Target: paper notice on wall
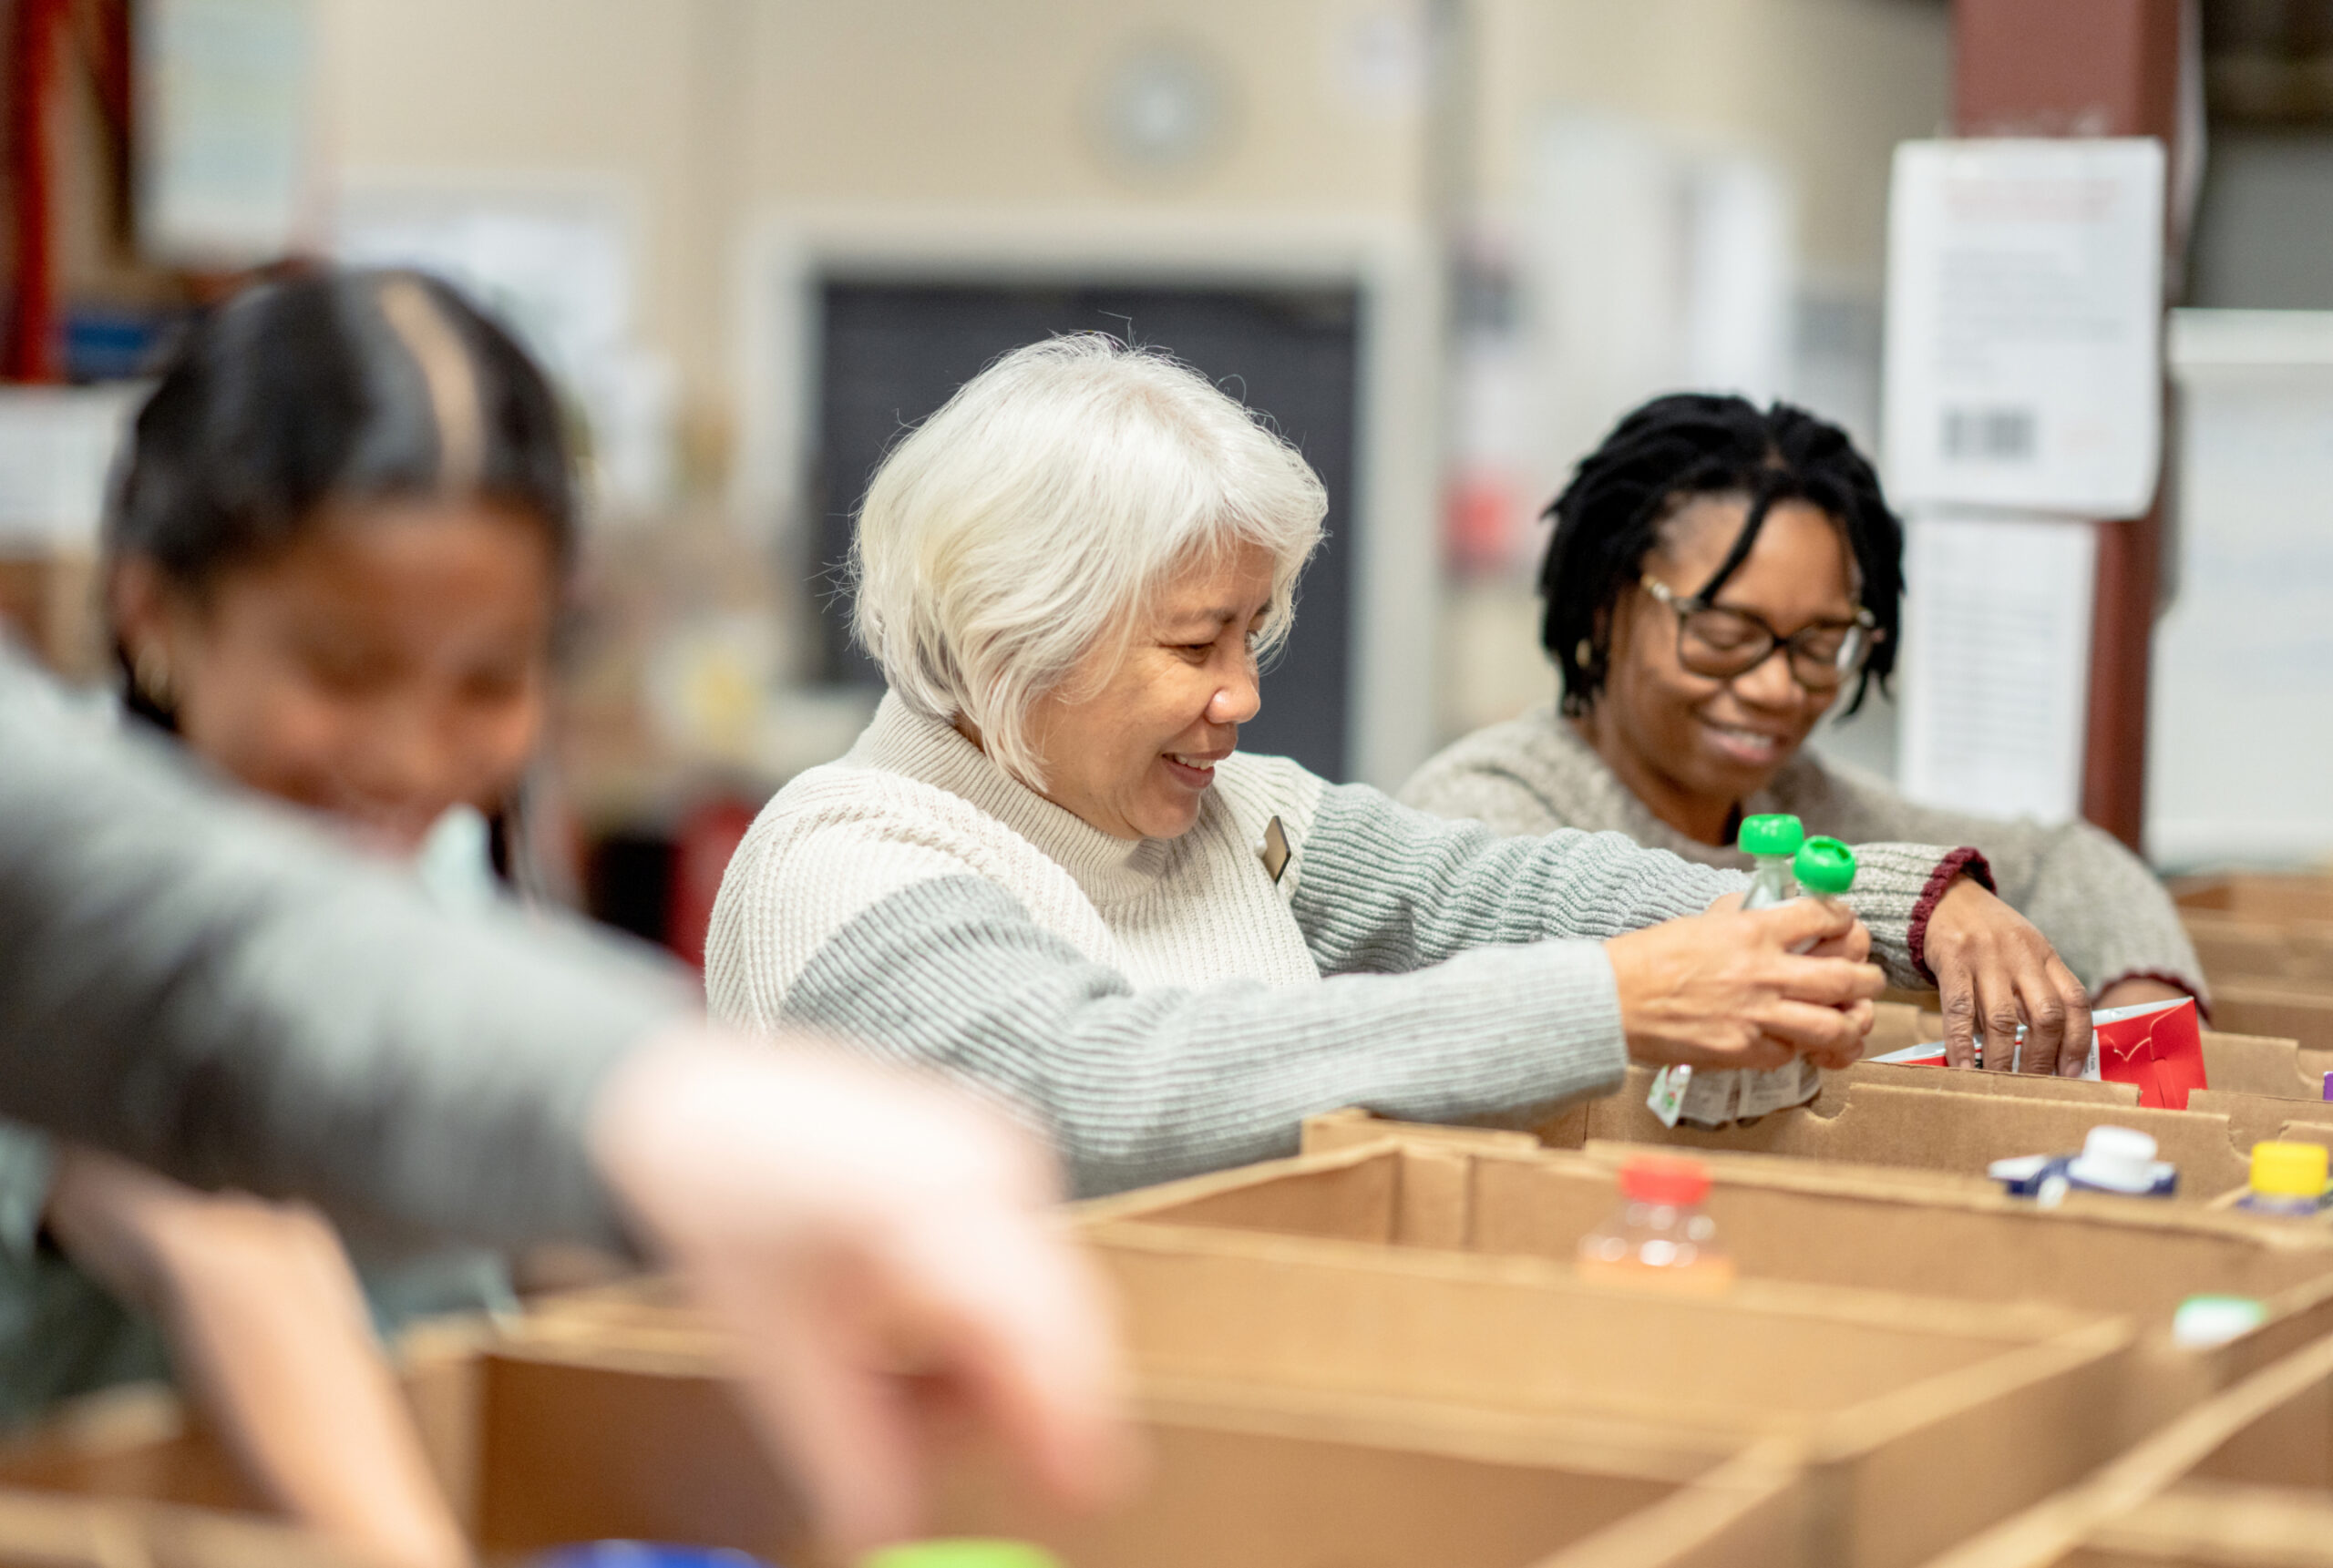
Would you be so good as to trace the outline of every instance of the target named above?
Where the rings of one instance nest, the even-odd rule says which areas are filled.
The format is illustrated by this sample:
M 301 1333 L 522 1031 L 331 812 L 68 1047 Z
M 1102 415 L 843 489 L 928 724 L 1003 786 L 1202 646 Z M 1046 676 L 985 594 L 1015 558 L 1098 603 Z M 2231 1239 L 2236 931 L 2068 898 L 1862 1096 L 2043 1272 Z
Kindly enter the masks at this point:
M 1993 507 L 2111 518 L 2142 516 L 2153 499 L 2161 441 L 2161 341 L 2164 155 L 2153 138 L 1993 139 L 1909 142 L 1896 147 L 1891 193 L 1884 428 L 1888 486 L 1898 504 Z
M 141 249 L 150 256 L 201 267 L 241 267 L 272 261 L 300 248 L 312 192 L 316 25 L 315 0 L 143 0 L 134 10 L 138 100 L 137 221 Z
M 2084 753 L 2096 532 L 2091 524 L 2055 518 L 1935 515 L 1917 517 L 1909 524 L 1906 562 L 1908 589 L 1901 672 L 1899 786 L 1916 802 L 1984 815 L 2061 822 L 2078 815 Z

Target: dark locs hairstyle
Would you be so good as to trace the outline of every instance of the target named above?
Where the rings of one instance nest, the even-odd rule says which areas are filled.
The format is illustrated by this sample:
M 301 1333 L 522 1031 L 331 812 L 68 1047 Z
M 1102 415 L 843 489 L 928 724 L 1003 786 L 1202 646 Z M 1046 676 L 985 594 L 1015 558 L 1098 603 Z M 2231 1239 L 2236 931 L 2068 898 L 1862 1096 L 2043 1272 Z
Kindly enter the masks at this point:
M 510 335 L 442 281 L 406 271 L 336 270 L 257 285 L 210 313 L 187 332 L 139 416 L 105 526 L 107 555 L 147 558 L 176 586 L 200 594 L 223 569 L 272 554 L 315 523 L 327 503 L 466 496 L 511 504 L 541 520 L 562 569 L 574 553 L 576 507 L 560 408 L 545 378 Z M 169 729 L 172 720 L 142 691 L 117 639 L 130 708 Z
M 1875 679 L 1885 692 L 1898 645 L 1901 610 L 1903 526 L 1885 500 L 1876 472 L 1840 428 L 1779 401 L 1764 411 L 1739 396 L 1680 393 L 1656 398 L 1626 415 L 1596 450 L 1580 462 L 1570 482 L 1547 510 L 1557 525 L 1541 569 L 1542 643 L 1562 671 L 1564 712 L 1579 716 L 1591 707 L 1607 674 L 1611 613 L 1621 595 L 1638 583 L 1660 527 L 1683 503 L 1701 496 L 1739 496 L 1749 503 L 1745 523 L 1712 578 L 1689 590 L 1704 600 L 1716 595 L 1747 559 L 1773 505 L 1787 498 L 1810 502 L 1837 522 L 1856 564 L 1862 605 L 1874 617 L 1876 637 L 1845 712 L 1856 712 Z

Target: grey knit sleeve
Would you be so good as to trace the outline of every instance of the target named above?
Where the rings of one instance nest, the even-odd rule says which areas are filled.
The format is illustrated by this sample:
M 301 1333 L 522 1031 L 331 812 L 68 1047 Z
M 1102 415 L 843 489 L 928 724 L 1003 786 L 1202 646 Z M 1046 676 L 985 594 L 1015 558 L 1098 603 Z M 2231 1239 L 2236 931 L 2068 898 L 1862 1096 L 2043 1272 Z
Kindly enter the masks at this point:
M 2202 968 L 2169 893 L 2144 863 L 2104 832 L 2083 821 L 2047 826 L 2029 820 L 2002 820 L 1912 803 L 1877 781 L 1835 767 L 1824 780 L 1841 812 L 1861 832 L 1968 845 L 1983 851 L 1999 897 L 2037 926 L 2093 996 L 2120 979 L 2143 976 L 2165 980 L 2206 999 Z
M 1600 939 L 1702 911 L 1718 897 L 1747 887 L 1744 875 L 1691 864 L 1667 851 L 1642 847 L 1620 834 L 1562 829 L 1537 837 L 1501 837 L 1482 823 L 1430 817 L 1364 785 L 1327 789 L 1300 857 L 1294 910 L 1323 974 L 1405 971 L 1481 946 L 1555 937 Z M 1898 986 L 1932 984 L 1918 952 L 1927 908 L 1952 876 L 1950 853 L 1931 845 L 1888 843 L 1856 845 L 1859 875 L 1847 901 L 1872 933 L 1874 959 Z
M 194 1184 L 312 1196 L 342 1217 L 501 1243 L 564 1238 L 610 1244 L 622 1238 L 582 1141 L 592 1098 L 607 1069 L 653 1029 L 693 1010 L 673 976 L 605 942 L 509 913 L 455 919 L 434 909 L 406 876 L 340 853 L 300 823 L 204 784 L 158 744 L 142 743 L 68 711 L 48 685 L 0 651 L 0 1112 L 130 1155 Z
M 1303 1116 L 1351 1103 L 1423 1122 L 1525 1117 L 1567 1101 L 1608 1092 L 1620 1081 L 1626 1056 L 1610 965 L 1594 944 L 1552 942 L 1490 949 L 1402 978 L 1359 976 L 1294 987 L 1246 982 L 1140 989 L 1036 924 L 1009 893 L 985 878 L 962 874 L 915 882 L 863 911 L 826 941 L 786 994 L 782 1021 L 827 1030 L 880 1057 L 939 1068 L 1033 1114 L 1063 1154 L 1075 1192 L 1085 1196 L 1293 1153 Z
M 1299 853 L 1292 908 L 1323 973 L 1403 973 L 1483 947 L 1557 938 L 1601 939 L 1670 919 L 1701 913 L 1718 897 L 1748 886 L 1743 875 L 1689 864 L 1666 851 L 1645 849 L 1619 834 L 1562 829 L 1538 837 L 1501 837 L 1480 823 L 1431 817 L 1366 786 L 1346 785 L 1327 789 Z

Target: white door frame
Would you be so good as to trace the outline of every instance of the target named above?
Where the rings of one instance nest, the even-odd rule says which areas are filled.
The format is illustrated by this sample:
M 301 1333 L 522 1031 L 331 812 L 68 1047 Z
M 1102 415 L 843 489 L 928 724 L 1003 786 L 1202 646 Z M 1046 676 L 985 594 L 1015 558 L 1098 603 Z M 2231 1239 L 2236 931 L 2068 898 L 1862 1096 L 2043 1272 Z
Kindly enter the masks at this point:
M 1431 753 L 1435 734 L 1441 437 L 1441 282 L 1429 234 L 1422 226 L 1389 219 L 871 207 L 790 207 L 771 211 L 747 232 L 742 261 L 736 374 L 742 426 L 733 495 L 740 515 L 774 547 L 801 535 L 811 462 L 818 358 L 818 284 L 826 276 L 945 282 L 1249 287 L 1322 284 L 1354 287 L 1360 301 L 1353 512 L 1359 542 L 1353 561 L 1348 764 L 1355 779 L 1392 789 Z

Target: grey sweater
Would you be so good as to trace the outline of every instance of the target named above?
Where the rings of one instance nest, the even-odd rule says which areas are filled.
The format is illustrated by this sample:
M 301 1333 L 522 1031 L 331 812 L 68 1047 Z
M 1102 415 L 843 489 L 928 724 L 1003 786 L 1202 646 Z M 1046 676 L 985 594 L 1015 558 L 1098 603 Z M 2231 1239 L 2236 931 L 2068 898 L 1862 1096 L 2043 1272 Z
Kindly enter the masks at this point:
M 2167 893 L 2143 864 L 2104 833 L 2083 822 L 2047 827 L 2028 820 L 2004 821 L 1916 804 L 1877 779 L 1802 751 L 1782 768 L 1768 789 L 1742 803 L 1743 813 L 1788 813 L 1801 817 L 1810 833 L 1828 834 L 1852 843 L 1894 838 L 1975 846 L 1983 852 L 1999 894 L 2041 929 L 2093 996 L 2121 979 L 2160 978 L 2204 998 L 2201 967 Z M 1464 738 L 1427 763 L 1400 792 L 1405 803 L 1444 817 L 1476 820 L 1505 835 L 1539 835 L 1561 827 L 1614 831 L 1703 865 L 1740 868 L 1750 863 L 1739 851 L 1698 843 L 1655 816 L 1552 704 Z
M 128 1154 L 191 1184 L 312 1197 L 344 1221 L 512 1245 L 557 1238 L 621 1245 L 623 1230 L 590 1164 L 583 1135 L 595 1090 L 618 1058 L 692 1005 L 673 974 L 613 943 L 507 913 L 448 917 L 394 869 L 361 864 L 288 814 L 207 785 L 165 746 L 126 736 L 72 706 L 13 655 L 0 649 L 0 1113 Z

